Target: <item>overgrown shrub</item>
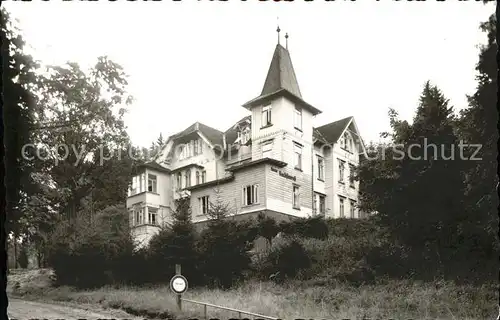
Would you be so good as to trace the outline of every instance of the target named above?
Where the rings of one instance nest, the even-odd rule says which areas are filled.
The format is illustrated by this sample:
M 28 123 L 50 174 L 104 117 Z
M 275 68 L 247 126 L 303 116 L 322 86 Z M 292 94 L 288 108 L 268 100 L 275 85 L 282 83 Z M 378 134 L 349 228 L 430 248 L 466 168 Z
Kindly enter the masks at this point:
M 293 236 L 297 236 L 307 238 L 326 239 L 328 236 L 328 227 L 323 217 L 319 216 L 308 218 L 301 218 L 297 219 L 287 222 L 285 221 L 279 224 L 279 230 L 286 235 Z
M 271 247 L 273 238 L 278 234 L 280 230 L 278 225 L 274 219 L 270 217 L 263 214 L 259 214 L 255 225 L 257 234 L 267 240 L 269 247 L 270 245 Z
M 387 238 L 387 235 L 384 228 L 381 227 L 376 216 L 365 219 L 349 219 L 345 218 L 331 219 L 326 219 L 325 222 L 327 225 L 330 234 L 338 237 L 357 238 L 370 238 L 379 239 L 384 242 Z
M 21 248 L 18 258 L 18 263 L 20 268 L 27 268 L 29 263 L 28 257 L 28 253 L 27 249 L 25 245 L 24 244 Z
M 310 275 L 326 281 L 337 280 L 353 282 L 361 282 L 370 280 L 372 277 L 371 267 L 366 262 L 365 256 L 372 248 L 369 242 L 363 241 L 357 241 L 360 239 L 353 238 L 331 236 L 324 240 L 314 239 L 301 239 L 301 243 L 312 261 L 312 267 L 309 271 Z
M 272 280 L 276 282 L 281 282 L 287 279 L 291 279 L 296 277 L 304 271 L 311 267 L 311 261 L 308 254 L 297 238 L 279 238 L 274 242 L 269 251 L 256 254 L 253 259 L 252 264 L 255 275 L 263 280 Z
M 52 236 L 51 246 L 49 250 L 48 264 L 54 269 L 58 285 L 70 285 L 81 288 L 97 287 L 109 284 L 134 282 L 134 278 L 137 271 L 127 266 L 137 258 L 134 254 L 134 246 L 128 228 L 127 215 L 122 207 L 112 207 L 99 213 L 93 223 L 80 219 L 75 219 L 70 222 L 61 221 Z
M 201 270 L 207 285 L 214 285 L 223 288 L 228 288 L 235 283 L 243 279 L 244 274 L 249 270 L 251 261 L 249 253 L 253 246 L 253 242 L 257 236 L 255 230 L 250 222 L 237 222 L 227 218 L 230 214 L 229 206 L 221 201 L 219 196 L 214 203 L 210 203 L 209 214 L 210 218 L 206 228 L 202 231 L 198 245 L 200 256 L 200 264 Z

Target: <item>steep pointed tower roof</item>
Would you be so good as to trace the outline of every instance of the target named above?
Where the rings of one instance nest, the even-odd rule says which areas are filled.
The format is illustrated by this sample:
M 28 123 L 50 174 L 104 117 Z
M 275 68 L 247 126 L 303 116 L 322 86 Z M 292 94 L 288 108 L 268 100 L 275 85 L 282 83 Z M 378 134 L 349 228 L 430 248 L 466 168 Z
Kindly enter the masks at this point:
M 285 89 L 301 99 L 302 97 L 297 80 L 290 56 L 289 51 L 279 44 L 277 44 L 272 59 L 264 85 L 261 96 L 275 92 L 281 89 Z
M 296 76 L 288 49 L 278 43 L 276 46 L 261 94 L 256 98 L 249 101 L 242 106 L 248 108 L 267 102 L 279 96 L 285 96 L 294 102 L 310 110 L 315 115 L 322 112 L 303 100 Z

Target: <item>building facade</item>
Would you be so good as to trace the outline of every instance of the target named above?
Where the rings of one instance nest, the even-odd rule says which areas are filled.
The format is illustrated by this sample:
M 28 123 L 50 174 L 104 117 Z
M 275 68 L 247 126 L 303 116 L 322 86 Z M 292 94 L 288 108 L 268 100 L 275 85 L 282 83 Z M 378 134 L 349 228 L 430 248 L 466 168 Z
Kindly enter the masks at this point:
M 352 172 L 359 163 L 359 156 L 365 149 L 354 118 L 348 117 L 320 127 L 313 127 L 313 118 L 322 112 L 305 101 L 302 97 L 289 53 L 286 48 L 278 44 L 274 52 L 262 92 L 259 96 L 243 105 L 250 113 L 224 132 L 197 122 L 181 132 L 169 137 L 163 149 L 155 160 L 140 167 L 137 175 L 133 179 L 127 200 L 133 236 L 139 243 L 144 244 L 164 226 L 171 224 L 176 199 L 189 196 L 194 223 L 201 224 L 209 219 L 207 215 L 209 204 L 219 200 L 228 205 L 235 218 L 256 217 L 260 212 L 279 220 L 315 216 L 357 218 L 361 216 L 357 207 L 359 184 L 353 179 Z

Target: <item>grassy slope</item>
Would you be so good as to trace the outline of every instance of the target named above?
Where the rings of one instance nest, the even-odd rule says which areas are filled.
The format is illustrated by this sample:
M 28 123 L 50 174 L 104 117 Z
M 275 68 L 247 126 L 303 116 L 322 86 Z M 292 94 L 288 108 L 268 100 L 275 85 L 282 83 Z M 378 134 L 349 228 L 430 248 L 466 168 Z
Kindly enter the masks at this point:
M 471 287 L 459 286 L 449 283 L 416 283 L 408 281 L 393 281 L 385 284 L 364 286 L 358 288 L 344 284 L 328 285 L 297 283 L 280 286 L 269 283 L 249 282 L 237 288 L 227 291 L 200 289 L 191 289 L 185 294 L 185 298 L 244 310 L 260 314 L 289 319 L 301 318 L 324 319 L 358 319 L 364 316 L 368 318 L 399 319 L 490 319 L 496 316 L 498 299 L 498 295 L 495 287 Z M 132 314 L 154 318 L 203 318 L 203 307 L 184 302 L 182 315 L 176 312 L 175 298 L 167 286 L 140 288 L 125 287 L 115 288 L 109 287 L 86 291 L 78 291 L 68 287 L 50 288 L 49 271 L 14 272 L 10 275 L 8 292 L 31 299 L 61 301 L 100 305 L 106 307 L 122 309 Z M 208 308 L 208 317 L 221 319 L 238 318 L 238 314 Z M 19 286 L 14 288 L 17 281 Z

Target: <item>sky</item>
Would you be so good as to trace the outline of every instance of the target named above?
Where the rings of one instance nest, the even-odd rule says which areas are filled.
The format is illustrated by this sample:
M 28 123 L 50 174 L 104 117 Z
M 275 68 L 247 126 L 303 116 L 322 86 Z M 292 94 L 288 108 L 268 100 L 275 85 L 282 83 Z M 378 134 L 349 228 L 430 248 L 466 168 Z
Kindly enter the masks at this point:
M 276 28 L 279 23 L 283 45 L 285 32 L 289 34 L 288 46 L 303 99 L 324 112 L 315 118 L 314 125 L 319 126 L 349 116 L 354 116 L 364 142 L 379 141 L 379 133 L 389 129 L 388 108 L 395 108 L 403 119 L 412 120 L 424 83 L 429 80 L 441 89 L 456 111 L 467 106 L 466 94 L 472 94 L 476 89 L 475 71 L 479 50 L 478 45 L 486 42 L 486 35 L 480 31 L 479 24 L 487 19 L 495 10 L 494 4 L 485 5 L 481 2 L 433 1 L 422 2 L 365 0 L 356 2 L 347 1 L 281 2 L 240 1 L 234 0 L 226 2 L 190 0 L 154 2 L 134 1 L 99 2 L 57 1 L 43 2 L 4 2 L 6 9 L 18 20 L 25 39 L 35 58 L 46 64 L 62 64 L 69 60 L 90 68 L 99 56 L 106 55 L 121 65 L 129 76 L 128 92 L 135 98 L 125 120 L 132 143 L 148 147 L 161 133 L 165 137 L 178 132 L 197 121 L 224 131 L 249 112 L 240 105 L 260 95 L 278 37 Z

